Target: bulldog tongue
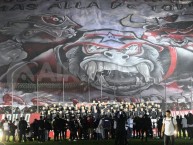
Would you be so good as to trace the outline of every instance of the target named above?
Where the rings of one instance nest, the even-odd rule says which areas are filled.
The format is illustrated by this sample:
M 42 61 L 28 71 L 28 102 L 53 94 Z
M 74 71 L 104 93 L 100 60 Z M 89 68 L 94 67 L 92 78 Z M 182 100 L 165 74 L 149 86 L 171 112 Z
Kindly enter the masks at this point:
M 141 63 L 136 66 L 136 67 L 138 71 L 142 76 L 143 74 L 143 78 L 144 77 L 146 82 L 150 82 L 151 77 L 150 74 L 149 68 L 147 64 L 145 63 Z
M 87 72 L 88 77 L 89 75 L 89 79 L 94 80 L 96 74 L 97 68 L 97 64 L 93 61 L 92 61 L 88 63 Z

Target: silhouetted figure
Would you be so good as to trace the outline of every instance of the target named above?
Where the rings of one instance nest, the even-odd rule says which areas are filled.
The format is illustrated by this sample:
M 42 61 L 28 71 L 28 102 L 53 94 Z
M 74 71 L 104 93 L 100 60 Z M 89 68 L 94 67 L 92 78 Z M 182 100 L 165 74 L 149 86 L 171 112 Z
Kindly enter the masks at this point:
M 54 119 L 53 123 L 54 137 L 54 141 L 59 141 L 59 134 L 60 128 L 59 119 L 57 115 Z
M 78 129 L 77 131 L 78 127 L 78 123 L 75 117 L 76 116 L 72 116 L 69 123 L 70 135 L 70 140 L 72 141 L 76 141 L 77 137 L 77 133 Z
M 33 133 L 34 140 L 37 141 L 39 136 L 39 132 L 38 131 L 39 127 L 38 120 L 36 119 L 34 119 L 33 123 L 31 125 Z
M 177 115 L 176 118 L 177 123 L 178 133 L 179 136 L 177 137 L 181 138 L 182 127 L 181 120 L 182 122 L 182 117 Z
M 17 128 L 14 123 L 15 122 L 10 121 L 9 125 L 10 127 L 10 137 L 11 135 L 13 139 L 12 139 L 14 143 L 15 141 L 15 132 Z M 9 140 L 10 140 L 10 139 L 9 138 Z
M 20 143 L 23 139 L 24 141 L 25 143 L 27 141 L 26 137 L 27 123 L 24 119 L 24 117 L 21 117 L 19 123 L 19 141 Z
M 160 116 L 160 117 L 157 122 L 158 136 L 160 139 L 161 137 L 161 132 L 162 128 L 163 116 Z
M 38 131 L 38 133 L 39 137 L 38 135 L 39 142 L 44 142 L 45 140 L 45 126 L 44 121 L 42 116 L 40 116 L 40 120 L 38 122 L 38 127 L 39 125 Z
M 115 145 L 125 145 L 127 144 L 126 131 L 125 125 L 126 123 L 127 117 L 125 112 L 123 111 L 118 111 L 115 116 L 117 126 L 116 127 L 116 134 L 115 141 Z
M 193 138 L 193 114 L 189 113 L 188 112 L 187 118 L 187 122 L 188 128 L 187 126 L 188 136 L 190 140 Z
M 149 137 L 149 133 L 152 128 L 152 125 L 151 120 L 147 114 L 145 114 L 141 119 L 142 128 L 141 129 L 142 133 L 142 137 L 141 140 L 143 141 L 144 136 L 144 132 L 146 134 L 145 139 L 146 142 L 147 140 L 148 135 Z

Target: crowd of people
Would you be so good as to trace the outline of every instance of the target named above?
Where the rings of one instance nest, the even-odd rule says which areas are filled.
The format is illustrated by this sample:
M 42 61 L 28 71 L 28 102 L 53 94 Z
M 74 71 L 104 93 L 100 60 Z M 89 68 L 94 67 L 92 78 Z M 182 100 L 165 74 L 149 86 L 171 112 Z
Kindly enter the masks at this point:
M 184 102 L 172 102 L 166 104 L 165 102 L 159 103 L 154 103 L 154 105 L 153 106 L 151 102 L 146 101 L 146 103 L 135 102 L 133 103 L 125 103 L 128 107 L 129 105 L 128 109 L 133 112 L 137 109 L 136 108 L 142 107 L 145 110 L 147 110 L 147 108 L 153 108 L 161 110 L 164 110 L 166 107 L 167 105 L 167 109 L 172 110 L 190 110 L 191 108 L 191 104 L 189 101 L 188 103 Z M 27 105 L 13 106 L 14 107 L 10 106 L 0 105 L 0 114 L 11 114 L 12 112 L 15 114 L 25 114 L 30 113 L 41 112 L 44 107 L 45 109 L 45 106 L 38 106 L 34 105 L 30 106 Z M 55 104 L 62 104 L 63 107 L 67 106 L 71 106 L 72 102 L 65 103 L 61 102 Z M 115 106 L 113 107 L 116 108 L 117 101 L 110 101 L 111 106 Z M 99 101 L 95 101 L 98 103 L 102 106 L 104 106 L 105 103 Z M 51 106 L 48 108 L 55 108 L 52 106 L 54 106 L 54 102 L 53 105 L 48 105 Z M 60 107 L 62 105 L 55 105 L 55 106 Z M 121 104 L 121 102 L 118 102 L 118 104 Z M 123 101 L 122 104 L 124 104 Z M 80 104 L 82 103 L 77 103 Z M 93 102 L 95 102 L 94 100 Z M 108 104 L 107 102 L 106 104 Z M 74 106 L 73 104 L 72 106 Z
M 35 120 L 30 123 L 25 120 L 24 117 L 14 120 L 9 120 L 6 118 L 1 121 L 1 127 L 3 131 L 3 141 L 20 141 L 18 142 L 27 141 L 33 141 L 44 142 L 50 140 L 50 132 L 53 132 L 53 141 L 60 141 L 68 139 L 70 141 L 74 141 L 82 139 L 87 140 L 94 139 L 98 140 L 107 139 L 115 139 L 115 145 L 123 145 L 127 143 L 127 141 L 134 138 L 143 140 L 148 142 L 148 138 L 162 138 L 161 132 L 164 115 L 160 107 L 160 104 L 152 103 L 140 103 L 136 104 L 126 103 L 107 103 L 94 102 L 90 104 L 62 105 L 58 105 L 54 104 L 49 106 L 45 106 L 40 109 L 40 118 Z M 177 132 L 179 138 L 189 139 L 193 139 L 193 115 L 189 113 L 183 116 L 175 116 L 177 123 L 178 128 Z

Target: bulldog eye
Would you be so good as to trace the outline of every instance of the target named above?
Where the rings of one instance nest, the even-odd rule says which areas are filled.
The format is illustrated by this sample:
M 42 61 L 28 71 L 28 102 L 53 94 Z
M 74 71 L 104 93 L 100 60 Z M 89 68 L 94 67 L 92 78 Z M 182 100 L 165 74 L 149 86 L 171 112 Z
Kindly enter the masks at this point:
M 55 18 L 54 16 L 53 21 L 59 21 L 59 20 L 56 16 Z
M 103 52 L 107 50 L 107 48 L 103 48 L 98 46 L 89 46 L 91 47 L 87 47 L 87 52 L 90 53 L 99 53 Z
M 125 49 L 125 53 L 129 55 L 135 55 L 140 53 L 140 49 L 138 45 L 134 44 L 136 45 L 131 45 Z
M 131 45 L 125 49 L 132 51 L 133 51 L 137 49 L 138 49 L 138 45 Z

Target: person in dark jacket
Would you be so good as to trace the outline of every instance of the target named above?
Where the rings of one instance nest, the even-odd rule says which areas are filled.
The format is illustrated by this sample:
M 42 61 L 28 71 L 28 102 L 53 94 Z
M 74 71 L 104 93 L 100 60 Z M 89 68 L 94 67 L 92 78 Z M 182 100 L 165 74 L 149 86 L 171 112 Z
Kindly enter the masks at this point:
M 105 116 L 102 120 L 102 124 L 104 131 L 104 135 L 105 139 L 109 139 L 111 137 L 109 137 L 111 129 L 111 120 L 106 114 Z
M 39 134 L 38 130 L 39 128 L 38 120 L 36 119 L 34 119 L 33 123 L 31 125 L 32 130 L 34 139 L 36 142 L 38 140 Z
M 19 141 L 20 143 L 23 139 L 24 141 L 25 143 L 27 141 L 26 137 L 27 123 L 24 119 L 24 117 L 21 117 L 19 123 Z
M 188 136 L 190 140 L 193 138 L 193 114 L 192 113 L 188 113 L 187 116 L 187 122 L 188 128 L 187 126 Z
M 45 118 L 44 121 L 45 135 L 45 141 L 48 141 L 49 139 L 49 133 L 51 129 L 52 131 L 52 126 L 50 120 L 47 118 Z
M 78 126 L 78 122 L 75 116 L 71 116 L 69 123 L 70 135 L 70 141 L 77 141 L 75 140 L 79 137 L 77 137 Z
M 152 126 L 151 120 L 147 114 L 145 114 L 141 119 L 141 123 L 142 127 L 141 125 L 142 129 L 141 127 L 142 135 L 141 133 L 142 137 L 141 140 L 143 141 L 144 136 L 144 132 L 146 134 L 145 139 L 146 142 L 147 140 L 147 138 L 149 134 L 149 132 Z
M 181 138 L 182 127 L 181 120 L 182 122 L 182 117 L 177 115 L 176 117 L 177 125 L 177 129 L 178 127 L 177 133 L 179 136 L 177 137 Z
M 116 124 L 117 124 L 116 129 L 115 145 L 126 145 L 127 143 L 126 132 L 126 128 L 125 128 L 127 117 L 125 112 L 121 110 L 119 111 L 115 114 Z
M 10 127 L 10 136 L 11 136 L 14 138 L 12 139 L 14 143 L 15 141 L 15 132 L 17 127 L 15 126 L 14 122 L 10 121 L 9 125 Z M 10 138 L 9 139 L 10 141 Z
M 54 141 L 59 141 L 59 137 L 60 127 L 59 120 L 59 116 L 56 116 L 54 119 L 53 123 L 54 137 Z
M 163 119 L 163 116 L 161 115 L 157 122 L 158 136 L 161 140 L 161 132 Z
M 87 118 L 85 114 L 81 119 L 80 122 L 82 126 L 83 130 L 82 131 L 83 137 L 86 141 L 88 138 L 88 129 Z
M 43 118 L 43 116 L 40 116 L 40 120 L 38 122 L 38 133 L 39 137 L 38 135 L 39 142 L 44 142 L 45 140 L 45 124 Z

